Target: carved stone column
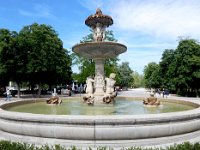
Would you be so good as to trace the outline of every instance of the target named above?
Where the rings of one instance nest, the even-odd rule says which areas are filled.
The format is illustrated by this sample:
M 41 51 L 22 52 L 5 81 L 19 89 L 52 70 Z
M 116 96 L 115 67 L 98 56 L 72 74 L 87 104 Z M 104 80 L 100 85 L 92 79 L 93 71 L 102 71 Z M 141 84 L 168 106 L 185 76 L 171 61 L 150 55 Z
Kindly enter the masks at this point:
M 105 84 L 104 73 L 104 59 L 102 58 L 96 58 L 95 60 L 94 58 L 95 64 L 95 91 L 94 95 L 97 96 L 104 96 L 104 88 Z M 102 99 L 101 100 L 102 102 Z

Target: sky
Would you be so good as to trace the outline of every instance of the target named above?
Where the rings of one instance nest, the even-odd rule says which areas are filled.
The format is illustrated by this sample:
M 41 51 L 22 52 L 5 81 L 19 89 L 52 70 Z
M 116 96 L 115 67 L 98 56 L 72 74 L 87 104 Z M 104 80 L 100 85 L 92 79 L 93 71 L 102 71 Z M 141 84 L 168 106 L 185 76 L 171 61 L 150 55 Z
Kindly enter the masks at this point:
M 192 38 L 198 40 L 200 39 L 200 0 L 0 0 L 0 28 L 5 28 L 14 31 L 20 31 L 25 26 L 35 23 L 51 25 L 59 35 L 59 38 L 63 41 L 64 47 L 68 49 L 71 52 L 72 47 L 79 42 L 82 38 L 90 33 L 90 29 L 85 24 L 85 20 L 89 15 L 94 14 L 97 8 L 100 8 L 104 14 L 110 15 L 114 19 L 114 24 L 107 29 L 113 31 L 115 36 L 119 43 L 125 44 L 127 47 L 127 52 L 119 56 L 120 62 L 128 62 L 131 69 L 141 74 L 143 73 L 144 66 L 151 62 L 159 63 L 161 59 L 163 51 L 166 49 L 175 49 L 177 46 L 180 38 Z M 78 72 L 77 66 L 73 66 L 73 71 Z

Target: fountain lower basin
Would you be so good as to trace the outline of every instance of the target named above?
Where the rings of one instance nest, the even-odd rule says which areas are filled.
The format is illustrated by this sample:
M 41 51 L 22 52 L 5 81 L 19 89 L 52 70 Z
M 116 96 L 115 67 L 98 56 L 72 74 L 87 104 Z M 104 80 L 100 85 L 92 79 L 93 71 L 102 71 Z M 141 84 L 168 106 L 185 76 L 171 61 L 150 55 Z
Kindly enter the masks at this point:
M 12 103 L 2 105 L 0 111 L 0 132 L 4 139 L 26 142 L 37 144 L 59 144 L 67 146 L 75 145 L 80 147 L 97 146 L 111 146 L 115 147 L 132 146 L 141 146 L 158 145 L 163 143 L 178 142 L 185 140 L 189 140 L 193 134 L 199 132 L 200 128 L 200 108 L 193 109 L 193 110 L 169 113 L 141 115 L 109 115 L 105 116 L 99 115 L 95 116 L 87 115 L 48 115 L 23 113 L 7 111 L 3 109 L 9 105 L 13 105 L 13 101 Z M 179 103 L 185 103 L 193 105 L 200 105 L 184 101 L 179 101 Z M 25 103 L 25 101 L 20 101 L 20 103 Z
M 199 106 L 195 105 L 197 104 L 185 103 L 187 102 L 178 103 L 178 101 L 172 100 L 169 103 L 169 100 L 167 101 L 162 100 L 162 104 L 159 106 L 147 106 L 143 104 L 142 100 L 143 99 L 138 97 L 133 98 L 121 97 L 117 97 L 114 103 L 108 105 L 102 104 L 98 104 L 90 106 L 86 103 L 85 104 L 81 98 L 62 98 L 62 104 L 60 105 L 53 105 L 45 104 L 47 103 L 42 100 L 34 101 L 26 101 L 26 103 L 13 103 L 12 105 L 4 106 L 5 110 L 17 112 L 20 112 L 36 114 L 58 115 L 88 115 L 92 116 L 101 115 L 105 116 L 110 115 L 141 115 L 156 114 L 172 112 L 191 110 Z

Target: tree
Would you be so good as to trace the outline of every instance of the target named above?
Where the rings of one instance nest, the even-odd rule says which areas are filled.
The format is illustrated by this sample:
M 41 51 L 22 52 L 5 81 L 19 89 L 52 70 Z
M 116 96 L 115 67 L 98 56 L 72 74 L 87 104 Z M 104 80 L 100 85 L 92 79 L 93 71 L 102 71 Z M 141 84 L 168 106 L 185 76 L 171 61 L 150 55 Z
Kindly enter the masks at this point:
M 175 62 L 175 51 L 172 49 L 167 49 L 163 52 L 162 56 L 160 64 L 159 62 L 160 70 L 162 72 L 160 72 L 162 83 L 161 87 L 166 88 L 171 90 L 175 90 L 174 78 L 173 75 L 175 71 L 175 68 L 173 63 Z
M 195 91 L 197 92 L 200 88 L 200 84 L 199 86 L 200 80 L 199 75 L 198 75 L 200 72 L 200 60 L 199 62 L 200 55 L 200 47 L 199 43 L 195 40 L 191 39 L 182 39 L 179 43 L 179 44 L 176 50 L 175 51 L 175 60 L 172 64 L 174 65 L 175 71 L 173 75 L 174 75 L 174 81 L 176 85 L 176 88 L 182 93 L 190 94 L 191 92 Z
M 198 92 L 200 88 L 200 43 L 193 39 L 181 39 L 176 49 L 175 50 L 169 49 L 171 50 L 165 50 L 163 53 L 157 72 L 157 73 L 153 71 L 158 67 L 154 67 L 153 70 L 149 65 L 146 69 L 145 75 L 146 85 L 149 86 L 153 84 L 149 82 L 153 75 L 153 74 L 157 74 L 157 77 L 161 76 L 162 78 L 161 79 L 162 87 L 167 88 L 178 93 L 178 94 L 191 96 L 198 95 Z
M 8 81 L 13 81 L 17 83 L 18 87 L 18 98 L 20 95 L 20 86 L 24 80 L 25 82 L 26 80 L 26 73 L 27 65 L 26 67 L 27 61 L 27 54 L 25 50 L 20 48 L 20 42 L 18 34 L 14 31 L 10 32 L 10 31 L 6 29 L 2 29 L 1 32 L 1 49 L 2 47 L 0 54 L 0 61 L 2 70 L 1 74 L 5 75 L 4 76 L 4 82 L 5 80 L 7 85 Z M 2 45 L 3 41 L 5 43 Z
M 73 53 L 72 55 L 71 53 L 71 59 L 76 61 L 74 61 L 74 64 L 76 64 L 80 66 L 78 67 L 80 71 L 80 73 L 76 74 L 75 72 L 73 75 L 73 80 L 79 82 L 79 83 L 83 83 L 85 82 L 87 77 L 90 76 L 94 76 L 95 74 L 95 65 L 92 59 L 87 59 L 82 57 L 77 54 Z
M 79 83 L 83 83 L 85 82 L 87 77 L 90 76 L 94 76 L 95 74 L 95 65 L 93 60 L 92 59 L 88 59 L 83 57 L 78 54 L 74 53 L 71 54 L 71 58 L 73 61 L 73 65 L 78 65 L 79 67 L 80 73 L 76 74 L 73 75 L 73 79 L 79 82 Z M 118 58 L 109 58 L 111 59 L 107 59 L 104 64 L 105 76 L 109 76 L 110 73 L 116 73 L 117 68 L 117 64 Z M 115 42 L 117 41 L 114 37 L 113 31 L 106 31 L 105 38 L 106 41 L 111 41 Z M 84 37 L 83 38 L 80 42 L 80 43 L 93 42 L 93 34 L 91 30 L 91 33 Z
M 41 90 L 41 86 L 44 84 L 57 84 L 69 82 L 71 79 L 71 60 L 69 57 L 68 52 L 67 50 L 63 48 L 63 44 L 62 42 L 58 37 L 58 35 L 54 29 L 50 26 L 43 24 L 40 25 L 36 23 L 33 24 L 28 26 L 25 26 L 19 33 L 19 37 L 20 49 L 25 53 L 23 54 L 27 56 L 27 65 L 26 76 L 31 85 L 37 84 L 39 86 L 38 95 L 39 97 Z
M 133 71 L 132 70 L 129 66 L 129 63 L 127 62 L 123 62 L 118 66 L 116 79 L 117 83 L 115 83 L 125 89 L 127 89 L 127 88 L 132 86 L 134 79 L 132 75 Z
M 153 62 L 149 63 L 146 67 L 145 65 L 144 72 L 144 78 L 145 86 L 148 88 L 160 88 L 161 84 L 161 80 L 160 67 L 157 63 Z
M 8 56 L 11 48 L 11 44 L 13 39 L 12 32 L 8 31 L 10 30 L 4 29 L 0 29 L 0 83 L 2 87 L 6 86 L 8 83 L 10 79 L 10 75 L 8 70 L 9 70 L 10 64 L 12 64 L 13 60 L 7 59 L 7 54 Z
M 144 87 L 144 79 L 143 75 L 139 74 L 138 72 L 134 71 L 132 74 L 134 81 L 132 86 L 135 88 L 142 87 Z

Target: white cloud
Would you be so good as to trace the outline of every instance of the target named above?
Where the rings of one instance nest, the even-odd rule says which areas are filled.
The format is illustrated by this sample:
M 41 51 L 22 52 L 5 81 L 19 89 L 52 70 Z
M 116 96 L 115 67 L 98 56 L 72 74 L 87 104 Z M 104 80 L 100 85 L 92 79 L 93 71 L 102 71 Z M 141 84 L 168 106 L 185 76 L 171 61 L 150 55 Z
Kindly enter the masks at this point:
M 198 32 L 200 25 L 200 16 L 199 18 L 200 10 L 200 0 L 162 0 L 140 1 L 124 0 L 120 0 L 116 3 L 112 3 L 112 6 L 110 6 L 110 12 L 114 19 L 115 25 L 119 30 L 124 30 L 124 32 L 130 31 L 137 32 L 148 35 L 158 38 L 163 38 L 167 39 L 170 38 L 177 39 L 178 36 L 185 36 L 200 37 L 200 32 Z
M 198 32 L 200 25 L 200 0 L 150 0 L 133 0 L 120 0 L 116 3 L 111 0 L 109 7 L 110 15 L 113 17 L 114 21 L 115 30 L 120 32 L 122 36 L 120 41 L 122 41 L 128 47 L 128 51 L 120 56 L 121 61 L 128 61 L 133 69 L 139 71 L 137 72 L 142 73 L 144 66 L 153 61 L 158 63 L 162 56 L 164 49 L 176 48 L 178 42 L 177 40 L 179 36 L 189 37 L 199 39 L 200 37 L 200 32 Z
M 21 15 L 33 17 L 42 17 L 46 18 L 48 17 L 52 17 L 52 13 L 51 15 L 50 10 L 48 6 L 43 4 L 37 4 L 33 7 L 33 11 L 27 10 L 19 10 L 19 12 Z
M 124 61 L 128 61 L 132 69 L 142 73 L 144 66 L 153 61 L 158 63 L 162 56 L 163 51 L 166 49 L 175 49 L 178 43 L 178 37 L 180 36 L 193 38 L 200 39 L 200 32 L 198 32 L 200 27 L 200 0 L 117 0 L 109 0 L 105 1 L 101 0 L 96 1 L 92 0 L 86 0 L 86 5 L 82 4 L 88 9 L 94 13 L 99 4 L 104 14 L 111 15 L 114 21 L 114 25 L 109 29 L 113 30 L 119 42 L 125 44 L 128 49 L 126 53 L 120 55 L 121 62 Z

